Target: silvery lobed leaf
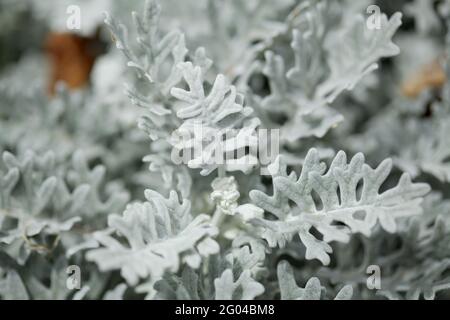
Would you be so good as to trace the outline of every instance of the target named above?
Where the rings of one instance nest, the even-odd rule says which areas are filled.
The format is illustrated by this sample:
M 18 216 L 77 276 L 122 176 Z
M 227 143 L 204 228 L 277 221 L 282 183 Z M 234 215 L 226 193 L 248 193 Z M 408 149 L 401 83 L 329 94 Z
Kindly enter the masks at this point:
M 270 247 L 283 247 L 297 234 L 305 246 L 307 259 L 318 259 L 325 265 L 329 264 L 332 249 L 329 243 L 333 241 L 348 242 L 350 233 L 361 233 L 369 237 L 378 221 L 382 228 L 391 233 L 396 232 L 396 219 L 420 214 L 422 198 L 430 189 L 426 183 L 412 183 L 408 174 L 402 175 L 397 186 L 380 193 L 380 188 L 390 172 L 393 163 L 389 160 L 383 161 L 375 170 L 364 163 L 364 155 L 356 154 L 348 164 L 346 154 L 342 151 L 338 153 L 327 170 L 326 165 L 319 160 L 317 151 L 313 148 L 307 155 L 299 178 L 294 172 L 288 175 L 286 166 L 281 157 L 272 167 L 274 194 L 269 196 L 260 191 L 253 191 L 249 194 L 253 202 L 275 217 L 275 220 L 256 218 L 251 222 L 256 226 L 260 227 L 261 237 L 265 239 Z M 323 238 L 319 239 L 311 233 L 313 228 L 322 234 Z M 357 187 L 361 181 L 363 186 Z
M 278 265 L 277 272 L 281 295 L 281 300 L 319 300 L 323 299 L 323 289 L 318 278 L 314 277 L 308 280 L 304 288 L 298 287 L 295 279 L 294 272 L 290 264 L 286 261 L 281 261 Z M 351 300 L 353 293 L 353 286 L 347 285 L 340 290 L 334 299 L 335 300 Z
M 203 258 L 218 252 L 219 248 L 213 237 L 217 234 L 216 228 L 210 225 L 208 216 L 200 215 L 194 218 L 190 212 L 190 203 L 185 200 L 180 203 L 174 191 L 167 200 L 155 191 L 147 190 L 146 194 L 147 202 L 130 204 L 125 211 L 122 216 L 113 215 L 109 217 L 108 224 L 111 230 L 107 232 L 94 234 L 94 238 L 98 243 L 98 248 L 88 251 L 87 259 L 95 262 L 101 270 L 120 270 L 122 275 L 130 285 L 136 285 L 141 278 L 149 278 L 153 281 L 158 280 L 167 271 L 176 272 L 182 264 L 186 264 L 195 269 L 199 267 Z M 116 237 L 123 237 L 125 242 L 119 241 Z

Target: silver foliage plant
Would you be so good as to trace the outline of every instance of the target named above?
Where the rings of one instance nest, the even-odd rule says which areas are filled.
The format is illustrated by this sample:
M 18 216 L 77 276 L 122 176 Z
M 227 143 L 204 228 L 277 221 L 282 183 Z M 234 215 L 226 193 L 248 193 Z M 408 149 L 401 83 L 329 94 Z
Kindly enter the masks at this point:
M 0 72 L 0 295 L 1 299 L 288 299 L 299 300 L 396 299 L 449 298 L 450 280 L 450 204 L 448 188 L 450 181 L 450 88 L 446 82 L 435 88 L 426 87 L 414 97 L 405 97 L 399 90 L 403 74 L 415 71 L 407 52 L 430 37 L 441 72 L 450 77 L 447 26 L 450 2 L 437 0 L 435 8 L 420 0 L 399 2 L 377 17 L 379 25 L 374 29 L 366 25 L 368 1 L 295 0 L 277 1 L 183 1 L 180 8 L 171 1 L 148 0 L 129 17 L 129 11 L 109 5 L 114 14 L 105 13 L 105 22 L 114 44 L 94 73 L 92 89 L 71 92 L 61 83 L 53 99 L 42 93 L 45 83 L 39 76 L 42 56 L 30 53 Z M 257 150 L 262 146 L 259 129 L 279 129 L 279 152 L 270 165 L 263 163 Z M 70 287 L 68 269 L 78 267 L 82 276 L 76 288 Z M 214 160 L 218 149 L 222 156 L 239 154 L 223 163 Z M 120 78 L 105 79 L 112 64 Z M 36 83 L 22 90 L 25 80 L 36 74 Z M 367 272 L 375 267 L 382 272 L 377 276 Z M 188 161 L 180 161 L 186 153 L 195 155 Z M 416 26 L 401 26 L 404 19 Z M 136 164 L 147 163 L 149 171 Z

